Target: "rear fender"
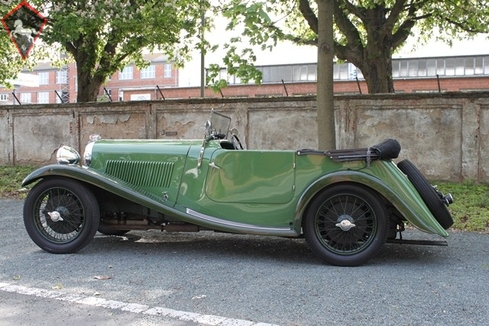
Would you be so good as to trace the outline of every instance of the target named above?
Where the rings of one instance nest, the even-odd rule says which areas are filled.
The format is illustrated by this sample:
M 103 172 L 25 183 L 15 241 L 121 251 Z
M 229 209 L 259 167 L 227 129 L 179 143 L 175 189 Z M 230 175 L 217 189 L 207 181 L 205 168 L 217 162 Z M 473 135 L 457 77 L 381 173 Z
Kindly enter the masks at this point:
M 439 224 L 422 199 L 417 191 L 404 174 L 400 173 L 390 168 L 384 164 L 380 164 L 383 166 L 382 170 L 382 179 L 368 173 L 357 171 L 342 171 L 326 175 L 317 180 L 306 189 L 299 200 L 296 208 L 294 220 L 294 229 L 300 230 L 302 223 L 302 218 L 306 210 L 308 205 L 315 196 L 323 190 L 341 183 L 345 183 L 360 184 L 372 189 L 381 195 L 388 201 L 412 224 L 423 231 L 437 234 L 443 237 L 448 237 L 446 230 Z

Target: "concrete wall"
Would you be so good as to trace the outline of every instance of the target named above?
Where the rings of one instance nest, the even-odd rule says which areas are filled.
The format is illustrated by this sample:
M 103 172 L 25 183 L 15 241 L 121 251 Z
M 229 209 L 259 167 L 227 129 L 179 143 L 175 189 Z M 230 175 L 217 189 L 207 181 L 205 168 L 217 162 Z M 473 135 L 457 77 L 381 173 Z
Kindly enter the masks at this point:
M 31 164 L 41 165 L 54 161 L 56 149 L 63 144 L 72 146 L 82 152 L 90 134 L 99 133 L 104 138 L 159 138 L 163 139 L 186 138 L 203 138 L 204 122 L 208 119 L 211 108 L 232 117 L 232 126 L 238 129 L 241 140 L 246 148 L 261 149 L 288 149 L 317 148 L 316 98 L 312 97 L 281 97 L 276 98 L 221 99 L 196 99 L 136 102 L 92 103 L 10 106 L 0 106 L 0 165 Z M 474 180 L 489 183 L 489 139 L 489 92 L 474 93 L 400 94 L 335 96 L 335 109 L 337 148 L 367 147 L 388 138 L 396 138 L 401 144 L 402 148 L 399 160 L 407 158 L 415 163 L 428 178 L 434 180 Z

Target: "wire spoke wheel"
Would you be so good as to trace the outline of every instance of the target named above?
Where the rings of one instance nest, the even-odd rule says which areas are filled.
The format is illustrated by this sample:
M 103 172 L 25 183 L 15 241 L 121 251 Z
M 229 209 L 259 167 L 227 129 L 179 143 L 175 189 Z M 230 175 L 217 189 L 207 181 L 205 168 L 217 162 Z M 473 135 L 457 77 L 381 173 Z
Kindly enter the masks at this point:
M 386 239 L 388 225 L 384 206 L 379 197 L 363 187 L 355 185 L 339 185 L 325 190 L 315 198 L 309 207 L 305 218 L 304 231 L 307 242 L 313 251 L 329 263 L 336 265 L 358 265 L 363 263 L 379 252 Z
M 324 246 L 329 248 L 332 251 L 342 255 L 354 254 L 354 253 L 362 250 L 370 244 L 372 237 L 376 233 L 375 214 L 370 206 L 360 198 L 352 195 L 339 195 L 329 198 L 320 208 L 316 216 L 316 229 L 317 235 Z
M 60 188 L 47 189 L 38 199 L 34 211 L 34 217 L 36 226 L 39 233 L 49 241 L 57 243 L 66 243 L 72 241 L 79 236 L 85 222 L 85 210 L 79 198 L 68 190 Z M 57 218 L 49 215 L 57 216 L 56 213 L 60 216 Z
M 87 245 L 94 236 L 99 225 L 100 215 L 97 201 L 93 194 L 82 184 L 73 180 L 62 178 L 49 178 L 41 181 L 29 192 L 24 205 L 24 222 L 27 231 L 32 240 L 41 248 L 47 251 L 55 253 L 69 253 L 77 251 Z

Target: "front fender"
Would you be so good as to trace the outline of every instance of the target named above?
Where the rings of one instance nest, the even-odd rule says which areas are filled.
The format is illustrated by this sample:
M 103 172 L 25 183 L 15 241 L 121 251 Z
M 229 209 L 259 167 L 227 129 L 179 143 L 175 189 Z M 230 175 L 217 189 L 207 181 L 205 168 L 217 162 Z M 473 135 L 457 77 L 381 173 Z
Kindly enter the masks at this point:
M 113 179 L 106 176 L 93 169 L 86 168 L 76 165 L 52 164 L 40 168 L 30 173 L 22 182 L 22 186 L 26 186 L 40 179 L 51 177 L 64 177 L 80 181 L 117 195 L 128 200 L 143 204 L 148 207 L 157 211 L 168 210 L 172 212 L 172 215 L 181 214 L 181 212 L 164 205 L 163 200 L 149 193 L 143 193 L 133 189 L 122 181 Z
M 44 166 L 35 170 L 25 177 L 21 184 L 23 188 L 24 187 L 37 181 L 40 179 L 45 178 L 51 176 L 58 176 L 71 177 L 84 181 L 90 180 L 88 170 L 79 166 L 75 165 L 55 164 L 50 165 Z M 93 178 L 97 179 L 95 176 L 97 173 L 93 173 Z
M 354 183 L 366 186 L 376 191 L 385 198 L 411 223 L 416 227 L 428 233 L 434 233 L 444 237 L 448 237 L 448 233 L 437 221 L 420 196 L 418 192 L 404 174 L 391 162 L 376 162 L 375 167 L 373 163 L 371 168 L 358 171 L 341 171 L 329 174 L 318 179 L 305 190 L 298 202 L 295 213 L 295 228 L 300 227 L 303 215 L 308 205 L 315 195 L 325 188 L 333 186 L 339 183 Z

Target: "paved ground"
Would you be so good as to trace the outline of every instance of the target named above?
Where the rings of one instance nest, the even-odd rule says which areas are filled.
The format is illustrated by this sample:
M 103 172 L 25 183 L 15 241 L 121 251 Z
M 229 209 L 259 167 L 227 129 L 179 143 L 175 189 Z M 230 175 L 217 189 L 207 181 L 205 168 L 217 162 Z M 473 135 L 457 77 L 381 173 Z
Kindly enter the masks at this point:
M 202 325 L 230 325 L 241 326 L 274 324 L 283 326 L 312 325 L 486 325 L 489 317 L 489 234 L 452 232 L 447 247 L 415 246 L 388 244 L 382 254 L 364 266 L 352 268 L 336 267 L 323 264 L 314 257 L 302 240 L 219 234 L 204 232 L 193 234 L 162 234 L 158 232 L 130 232 L 127 237 L 109 237 L 98 234 L 93 242 L 79 253 L 70 255 L 52 255 L 41 250 L 27 237 L 22 220 L 22 201 L 0 199 L 0 325 L 121 325 L 168 325 L 179 326 Z M 428 237 L 418 232 L 411 231 L 405 237 Z

